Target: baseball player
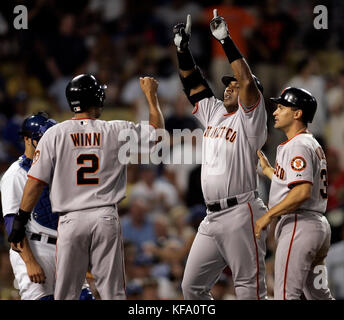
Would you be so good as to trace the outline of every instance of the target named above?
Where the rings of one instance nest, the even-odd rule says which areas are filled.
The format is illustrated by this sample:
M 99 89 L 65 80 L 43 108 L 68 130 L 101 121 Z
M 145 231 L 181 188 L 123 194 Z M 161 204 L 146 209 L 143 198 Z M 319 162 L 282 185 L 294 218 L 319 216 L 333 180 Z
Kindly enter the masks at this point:
M 320 145 L 307 129 L 307 124 L 312 122 L 317 106 L 315 98 L 307 91 L 301 88 L 289 87 L 282 92 L 280 97 L 270 99 L 278 105 L 273 115 L 275 119 L 274 127 L 283 131 L 289 139 L 277 147 L 275 167 L 271 167 L 266 157 L 258 150 L 258 154 L 263 173 L 271 179 L 271 186 L 268 205 L 269 209 L 264 216 L 256 221 L 255 232 L 258 238 L 274 217 L 280 217 L 275 230 L 277 245 L 275 257 L 275 273 L 274 298 L 278 300 L 298 300 L 303 293 L 307 300 L 333 299 L 325 281 L 317 282 L 316 278 L 322 271 L 322 276 L 326 276 L 326 269 L 324 260 L 330 246 L 331 229 L 328 222 L 324 215 L 327 204 L 327 168 L 325 155 Z
M 10 260 L 19 289 L 19 293 L 22 300 L 53 300 L 53 296 L 55 285 L 55 255 L 57 231 L 58 215 L 52 213 L 49 197 L 49 188 L 45 187 L 37 204 L 32 211 L 30 219 L 26 226 L 26 235 L 23 241 L 23 248 L 19 251 L 10 250 Z M 47 129 L 56 124 L 55 120 L 49 118 L 45 113 L 40 112 L 27 118 L 23 122 L 20 134 L 24 138 L 25 149 L 25 153 L 15 162 L 10 167 L 5 173 L 1 181 L 1 198 L 6 230 L 9 235 L 11 231 L 15 214 L 18 210 L 27 178 L 27 173 L 31 166 L 34 153 L 38 142 Z M 85 287 L 81 295 L 80 299 L 85 300 L 91 299 L 92 295 L 89 290 Z
M 218 16 L 215 8 L 214 17 L 210 23 L 210 28 L 213 35 L 222 45 L 234 72 L 234 76 L 223 76 L 222 81 L 226 87 L 224 94 L 224 101 L 215 98 L 212 91 L 194 61 L 188 46 L 191 32 L 191 16 L 188 15 L 186 24 L 179 24 L 174 27 L 174 41 L 176 46 L 181 80 L 187 97 L 194 106 L 193 114 L 205 128 L 203 139 L 201 181 L 202 189 L 207 208 L 207 215 L 200 225 L 188 257 L 182 283 L 184 299 L 212 299 L 210 290 L 228 264 L 232 272 L 237 299 L 266 299 L 265 266 L 265 231 L 260 241 L 254 237 L 254 222 L 267 211 L 262 200 L 258 198 L 256 165 L 258 164 L 257 149 L 262 147 L 267 137 L 266 112 L 260 83 L 252 74 L 247 63 L 230 37 L 226 23 L 222 17 Z
M 154 137 L 155 129 L 165 127 L 158 101 L 157 94 L 158 82 L 152 78 L 140 78 L 140 84 L 149 104 L 149 125 L 136 124 L 126 121 L 106 121 L 98 120 L 102 110 L 106 86 L 99 83 L 93 75 L 83 74 L 77 76 L 70 81 L 66 89 L 66 97 L 74 114 L 73 118 L 56 125 L 46 132 L 38 144 L 25 188 L 19 211 L 14 220 L 14 226 L 8 240 L 19 247 L 23 238 L 24 229 L 30 212 L 37 201 L 45 185 L 50 185 L 52 210 L 59 214 L 56 262 L 56 286 L 54 295 L 56 300 L 74 300 L 79 298 L 84 277 L 89 268 L 94 277 L 97 290 L 102 300 L 125 299 L 125 288 L 122 240 L 117 205 L 124 197 L 126 184 L 126 166 L 119 157 L 119 149 L 127 141 L 121 141 L 118 137 L 121 131 L 130 129 L 143 139 Z

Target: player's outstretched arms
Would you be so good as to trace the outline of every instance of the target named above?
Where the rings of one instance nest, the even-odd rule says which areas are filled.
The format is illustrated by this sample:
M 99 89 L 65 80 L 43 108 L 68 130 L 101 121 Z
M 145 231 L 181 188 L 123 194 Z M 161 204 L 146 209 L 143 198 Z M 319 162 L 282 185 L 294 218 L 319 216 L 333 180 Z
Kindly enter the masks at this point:
M 179 68 L 180 78 L 184 87 L 184 91 L 191 104 L 194 105 L 199 101 L 205 98 L 210 97 L 214 95 L 202 73 L 198 66 L 196 65 L 190 50 L 189 47 L 189 42 L 191 35 L 191 16 L 190 13 L 187 17 L 186 25 L 185 23 L 179 23 L 173 27 L 174 40 L 177 50 L 177 57 Z
M 262 169 L 263 174 L 269 178 L 271 181 L 272 177 L 273 173 L 274 173 L 274 169 L 270 164 L 267 158 L 264 153 L 260 150 L 257 150 L 257 154 L 259 159 L 260 165 Z
M 157 80 L 151 77 L 140 77 L 140 85 L 141 89 L 145 95 L 148 103 L 149 105 L 149 122 L 153 127 L 158 128 L 164 129 L 164 120 L 160 107 L 157 92 L 158 86 L 159 84 Z
M 239 89 L 239 95 L 241 103 L 245 106 L 252 106 L 256 104 L 259 98 L 259 91 L 256 84 L 255 80 L 249 67 L 246 61 L 233 41 L 230 36 L 228 29 L 227 24 L 223 17 L 218 16 L 216 8 L 213 12 L 214 16 L 210 23 L 210 29 L 213 36 L 221 43 L 227 57 L 230 63 L 234 73 L 235 78 L 238 80 L 240 88 Z

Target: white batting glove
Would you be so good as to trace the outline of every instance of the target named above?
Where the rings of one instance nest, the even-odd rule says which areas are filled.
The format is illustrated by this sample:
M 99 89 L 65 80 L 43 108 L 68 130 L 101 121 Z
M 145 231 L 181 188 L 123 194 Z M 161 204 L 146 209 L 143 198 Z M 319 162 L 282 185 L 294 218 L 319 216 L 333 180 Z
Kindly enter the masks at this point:
M 214 16 L 210 23 L 210 29 L 212 33 L 212 34 L 216 39 L 220 41 L 225 39 L 225 38 L 229 37 L 229 34 L 227 24 L 223 17 L 217 15 L 217 9 L 214 9 L 213 12 Z
M 191 24 L 192 24 L 191 20 L 191 16 L 192 15 L 188 14 L 186 24 L 184 23 L 180 23 L 174 26 L 173 28 L 174 38 L 174 42 L 176 46 L 178 51 L 184 51 L 188 46 L 191 35 Z

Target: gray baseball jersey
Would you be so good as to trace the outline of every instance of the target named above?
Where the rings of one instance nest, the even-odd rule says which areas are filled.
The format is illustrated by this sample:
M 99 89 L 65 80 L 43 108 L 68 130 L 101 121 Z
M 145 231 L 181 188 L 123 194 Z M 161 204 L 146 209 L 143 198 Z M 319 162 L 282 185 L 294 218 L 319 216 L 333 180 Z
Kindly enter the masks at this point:
M 123 121 L 106 121 L 91 119 L 85 119 L 77 120 L 71 119 L 54 126 L 40 140 L 36 150 L 32 166 L 27 175 L 51 185 L 50 194 L 53 213 L 61 213 L 118 204 L 124 197 L 126 185 L 126 165 L 119 158 L 119 150 L 127 141 L 119 141 L 119 133 L 124 130 L 131 130 L 137 133 L 138 143 L 141 138 L 150 139 L 154 133 L 154 127 Z
M 49 129 L 39 142 L 35 154 L 32 166 L 27 176 L 50 184 L 50 195 L 53 213 L 60 213 L 56 253 L 56 286 L 54 295 L 56 300 L 78 299 L 85 274 L 89 269 L 94 276 L 97 289 L 102 299 L 125 299 L 124 289 L 125 283 L 122 240 L 120 224 L 116 204 L 124 197 L 126 184 L 126 165 L 120 157 L 122 147 L 127 141 L 118 137 L 129 137 L 129 131 L 136 134 L 137 141 L 149 139 L 154 133 L 154 128 L 148 125 L 135 124 L 127 121 L 106 121 L 87 118 L 67 120 Z
M 330 245 L 331 229 L 324 215 L 327 204 L 327 174 L 326 159 L 322 148 L 310 133 L 301 133 L 278 146 L 274 172 L 272 179 L 269 201 L 270 209 L 285 198 L 292 187 L 298 183 L 311 183 L 313 187 L 310 199 L 304 202 L 296 212 L 282 216 L 276 227 L 275 235 L 278 242 L 275 257 L 275 279 L 274 298 L 278 300 L 300 299 L 303 293 L 308 300 L 313 299 L 333 299 L 325 281 L 321 286 L 317 286 L 316 277 L 318 276 L 316 267 L 326 269 L 324 261 Z
M 266 114 L 263 96 L 261 94 L 256 105 L 249 109 L 242 107 L 239 100 L 239 109 L 234 113 L 228 114 L 222 101 L 213 97 L 204 99 L 198 102 L 193 111 L 194 116 L 198 119 L 205 129 L 203 139 L 201 179 L 203 194 L 206 202 L 211 202 L 248 192 L 257 189 L 257 176 L 256 169 L 258 161 L 256 151 L 264 145 L 267 135 L 266 119 Z
M 184 299 L 211 299 L 210 289 L 215 284 L 223 269 L 227 266 L 231 268 L 237 299 L 265 299 L 266 293 L 265 272 L 266 230 L 259 241 L 254 237 L 254 222 L 267 211 L 262 200 L 256 197 L 257 181 L 256 167 L 258 162 L 256 152 L 265 142 L 267 136 L 266 115 L 263 96 L 260 94 L 258 101 L 254 106 L 247 108 L 240 105 L 236 112 L 228 114 L 223 102 L 214 97 L 203 99 L 196 104 L 193 113 L 205 128 L 203 140 L 201 181 L 204 198 L 207 204 L 220 203 L 221 210 L 213 212 L 207 209 L 207 215 L 200 225 L 188 257 L 182 284 Z M 235 197 L 238 204 L 227 207 L 225 199 Z
M 323 151 L 320 145 L 314 138 L 311 133 L 302 133 L 281 144 L 277 148 L 275 166 L 271 184 L 271 188 L 269 198 L 269 207 L 271 208 L 280 202 L 287 195 L 291 188 L 295 183 L 306 182 L 313 185 L 311 198 L 302 204 L 299 209 L 314 211 L 324 214 L 327 206 L 327 172 L 326 159 Z

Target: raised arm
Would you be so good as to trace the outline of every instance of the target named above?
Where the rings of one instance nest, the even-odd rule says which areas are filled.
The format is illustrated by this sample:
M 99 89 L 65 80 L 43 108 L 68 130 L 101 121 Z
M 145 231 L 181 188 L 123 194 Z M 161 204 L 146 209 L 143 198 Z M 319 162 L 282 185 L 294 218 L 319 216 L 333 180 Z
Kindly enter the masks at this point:
M 234 73 L 235 78 L 238 80 L 240 88 L 239 89 L 239 95 L 240 101 L 243 105 L 248 107 L 252 106 L 256 104 L 259 98 L 259 92 L 253 75 L 246 61 L 233 41 L 230 36 L 228 29 L 227 24 L 223 17 L 217 15 L 217 9 L 214 9 L 214 16 L 210 23 L 210 28 L 213 35 L 221 44 L 230 63 Z
M 191 15 L 188 15 L 186 24 L 182 23 L 177 24 L 173 29 L 174 37 L 174 42 L 177 48 L 177 57 L 179 68 L 180 79 L 181 79 L 183 85 L 184 91 L 191 104 L 194 105 L 199 101 L 205 98 L 210 97 L 214 95 L 207 82 L 203 76 L 198 66 L 196 65 L 190 50 L 189 47 L 189 42 L 191 34 Z
M 151 77 L 143 77 L 145 78 L 140 77 L 140 86 L 142 90 L 146 97 L 147 101 L 149 105 L 149 124 L 156 128 L 156 129 L 159 128 L 164 129 L 165 125 L 164 124 L 164 120 L 160 107 L 157 94 L 158 82 L 158 81 Z

